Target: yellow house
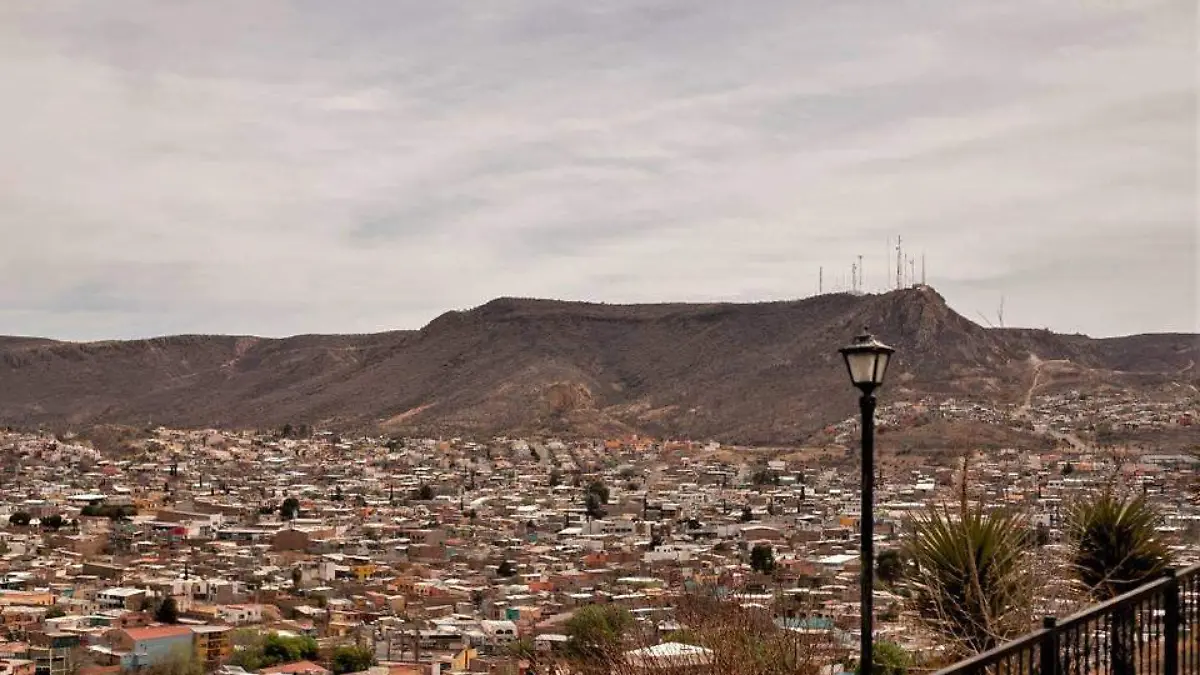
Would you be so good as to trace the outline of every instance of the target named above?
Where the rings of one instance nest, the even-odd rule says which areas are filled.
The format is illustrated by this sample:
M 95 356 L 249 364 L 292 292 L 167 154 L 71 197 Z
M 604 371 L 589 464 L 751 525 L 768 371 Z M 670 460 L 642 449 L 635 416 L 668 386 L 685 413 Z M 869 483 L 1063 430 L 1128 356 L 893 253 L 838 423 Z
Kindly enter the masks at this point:
M 375 574 L 378 568 L 373 564 L 368 563 L 352 567 L 352 572 L 355 576 L 357 580 L 361 582 L 366 580 Z
M 196 660 L 204 664 L 206 672 L 214 670 L 228 660 L 232 654 L 231 628 L 227 626 L 209 625 L 202 626 L 191 626 L 194 636 L 194 644 Z
M 456 672 L 461 671 L 465 672 L 470 670 L 471 661 L 478 658 L 477 650 L 467 647 L 454 656 L 452 665 L 450 670 Z

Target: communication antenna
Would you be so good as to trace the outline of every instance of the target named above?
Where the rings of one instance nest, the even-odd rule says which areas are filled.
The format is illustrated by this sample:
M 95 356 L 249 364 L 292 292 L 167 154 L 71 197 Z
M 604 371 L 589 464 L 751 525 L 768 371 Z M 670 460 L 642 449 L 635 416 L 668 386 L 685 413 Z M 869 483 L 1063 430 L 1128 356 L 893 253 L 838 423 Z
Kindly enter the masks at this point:
M 890 257 L 892 252 L 892 244 L 891 245 L 890 235 L 887 239 L 887 255 L 884 257 L 887 265 L 887 271 L 884 280 L 884 284 L 883 291 L 886 292 L 886 285 L 891 278 L 892 270 Z
M 854 263 L 852 263 L 851 272 L 851 292 L 857 292 L 858 288 L 857 279 L 857 265 Z
M 902 245 L 901 238 L 898 234 L 896 249 L 896 289 L 898 290 L 903 287 L 903 281 L 904 263 L 902 253 Z
M 921 258 L 921 285 L 924 286 L 926 285 L 926 257 L 923 251 Z
M 819 295 L 823 295 L 823 265 L 819 269 Z
M 858 286 L 860 291 L 865 291 L 863 257 L 860 253 L 858 256 Z
M 915 285 L 915 259 L 909 257 L 909 270 L 910 268 L 909 285 L 911 286 Z

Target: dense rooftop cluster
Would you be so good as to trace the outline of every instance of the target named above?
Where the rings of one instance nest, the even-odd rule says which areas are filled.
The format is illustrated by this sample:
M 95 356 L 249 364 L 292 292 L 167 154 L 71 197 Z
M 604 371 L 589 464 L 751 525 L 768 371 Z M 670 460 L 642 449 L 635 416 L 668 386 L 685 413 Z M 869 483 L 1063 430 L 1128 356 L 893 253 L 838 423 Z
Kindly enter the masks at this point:
M 782 630 L 823 633 L 833 647 L 821 656 L 835 672 L 857 643 L 859 485 L 852 449 L 840 448 L 842 462 L 830 463 L 824 455 L 628 437 L 609 440 L 348 438 L 291 426 L 268 433 L 152 429 L 123 431 L 100 440 L 35 433 L 0 433 L 0 596 L 6 640 L 0 644 L 0 673 L 58 675 L 172 667 L 181 659 L 193 670 L 254 670 L 267 673 L 348 672 L 513 672 L 568 645 L 571 615 L 590 605 L 623 606 L 659 652 L 687 652 L 672 639 L 688 627 L 676 611 L 683 597 L 703 595 L 764 612 Z M 1181 561 L 1196 560 L 1200 517 L 1195 490 L 1200 462 L 1190 454 L 1148 452 L 1124 453 L 1061 442 L 1051 452 L 1004 449 L 971 457 L 971 500 L 1020 506 L 1038 526 L 1040 545 L 1052 553 L 1059 545 L 1063 504 L 1118 477 L 1158 504 Z M 960 468 L 931 465 L 889 470 L 879 479 L 875 530 L 881 561 L 903 538 L 912 512 L 958 495 Z M 880 568 L 876 599 L 882 638 L 914 654 L 937 652 L 938 645 L 911 615 L 890 571 Z M 1120 410 L 1152 423 L 1190 424 L 1190 411 L 1093 399 L 1110 418 Z M 1026 410 L 1035 425 L 1050 425 L 1075 403 L 1055 397 Z M 922 404 L 922 413 L 990 415 L 989 410 L 952 403 Z M 912 415 L 913 405 L 881 409 L 883 425 Z M 1049 584 L 1043 602 L 1060 602 Z

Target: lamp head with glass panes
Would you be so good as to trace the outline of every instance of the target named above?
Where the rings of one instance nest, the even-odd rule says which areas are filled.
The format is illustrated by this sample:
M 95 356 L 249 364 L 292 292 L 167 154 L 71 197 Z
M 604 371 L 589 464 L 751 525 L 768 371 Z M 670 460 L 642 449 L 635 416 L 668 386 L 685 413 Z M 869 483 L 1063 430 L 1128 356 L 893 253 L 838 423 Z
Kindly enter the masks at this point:
M 865 394 L 869 394 L 882 385 L 889 362 L 895 350 L 880 341 L 864 329 L 863 333 L 855 338 L 853 342 L 839 350 L 845 360 L 852 383 Z

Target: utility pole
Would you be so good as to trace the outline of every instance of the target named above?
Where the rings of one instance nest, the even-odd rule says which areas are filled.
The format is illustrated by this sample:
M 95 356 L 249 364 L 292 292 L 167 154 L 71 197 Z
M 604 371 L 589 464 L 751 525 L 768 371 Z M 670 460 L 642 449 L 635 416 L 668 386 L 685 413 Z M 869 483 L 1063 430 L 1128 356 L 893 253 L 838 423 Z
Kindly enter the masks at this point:
M 414 652 L 414 663 L 420 664 L 420 640 L 419 625 L 414 623 L 414 642 L 413 646 Z

